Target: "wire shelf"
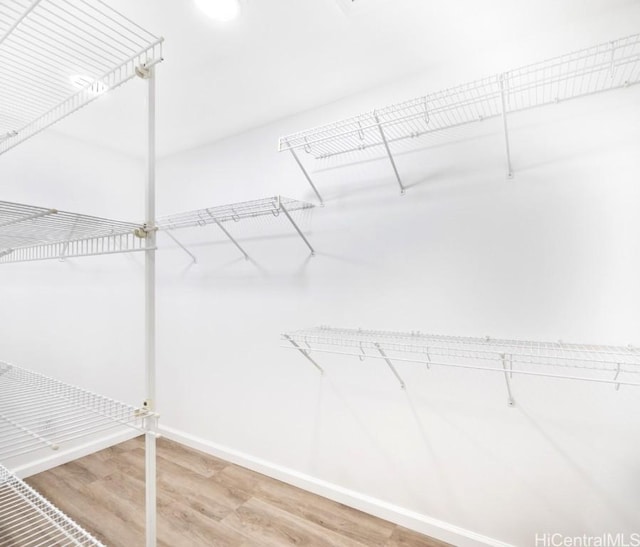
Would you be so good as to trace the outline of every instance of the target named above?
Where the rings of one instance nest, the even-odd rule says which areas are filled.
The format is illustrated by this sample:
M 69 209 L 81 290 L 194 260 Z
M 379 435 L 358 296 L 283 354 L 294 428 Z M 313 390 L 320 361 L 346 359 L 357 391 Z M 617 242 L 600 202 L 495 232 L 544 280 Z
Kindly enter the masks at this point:
M 47 546 L 104 547 L 104 545 L 73 521 L 32 488 L 0 465 L 0 546 L 4 547 L 25 546 L 30 545 Z
M 378 146 L 499 116 L 503 113 L 503 90 L 505 112 L 510 113 L 635 84 L 640 81 L 640 34 L 638 34 L 471 82 L 339 121 L 282 137 L 279 143 L 279 151 L 300 149 L 317 159 L 321 159 Z
M 640 386 L 640 348 L 632 347 L 604 346 L 555 342 L 543 342 L 435 335 L 427 334 L 319 327 L 285 333 L 281 338 L 291 344 L 285 347 L 303 352 L 307 358 L 314 352 L 356 356 L 361 359 L 372 358 L 431 365 L 495 371 L 503 373 L 583 380 L 620 385 Z
M 217 225 L 227 238 L 235 245 L 245 258 L 250 258 L 247 253 L 223 224 L 231 222 L 239 222 L 244 219 L 256 218 L 268 216 L 278 217 L 282 214 L 290 222 L 313 255 L 315 251 L 302 231 L 291 216 L 291 212 L 314 208 L 314 204 L 280 196 L 271 197 L 202 209 L 166 216 L 158 219 L 156 225 L 158 229 L 166 232 L 183 250 L 189 254 L 195 263 L 196 257 L 170 233 L 178 229 L 211 225 Z
M 157 220 L 157 227 L 162 230 L 174 230 L 182 228 L 201 226 L 232 221 L 237 222 L 243 219 L 253 218 L 271 215 L 277 217 L 281 211 L 281 206 L 285 206 L 288 211 L 294 211 L 313 208 L 313 204 L 279 196 L 272 197 L 196 210 L 162 217 Z
M 147 249 L 145 239 L 137 236 L 145 234 L 139 225 L 130 223 L 33 206 L 0 201 L 0 263 L 16 262 L 140 251 Z
M 121 85 L 135 76 L 137 68 L 153 66 L 162 60 L 162 38 L 158 38 L 99 0 L 0 0 L 0 155 L 83 107 L 107 92 Z
M 147 432 L 147 420 L 156 416 L 147 410 L 134 407 L 4 362 L 0 362 L 0 462 L 7 464 L 14 458 L 44 449 L 57 450 L 63 445 L 96 434 L 125 426 Z

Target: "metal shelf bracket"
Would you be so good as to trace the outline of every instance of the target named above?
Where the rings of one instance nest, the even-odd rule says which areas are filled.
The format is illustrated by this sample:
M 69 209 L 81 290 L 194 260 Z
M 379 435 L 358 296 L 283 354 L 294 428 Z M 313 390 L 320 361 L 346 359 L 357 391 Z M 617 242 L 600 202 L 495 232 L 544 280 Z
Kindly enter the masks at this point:
M 507 362 L 507 357 L 505 354 L 501 354 L 500 357 L 504 371 L 504 375 L 508 394 L 508 406 L 513 407 L 515 406 L 515 402 L 513 398 L 510 381 L 512 377 L 512 361 Z
M 299 167 L 302 171 L 307 181 L 311 187 L 317 197 L 319 201 L 321 206 L 324 206 L 324 202 L 322 197 L 312 180 L 306 169 L 299 158 L 294 148 L 290 148 L 290 151 L 294 159 Z
M 324 374 L 324 369 L 319 365 L 315 361 L 309 354 L 307 350 L 304 349 L 288 335 L 284 335 L 284 338 L 290 342 L 294 348 L 296 348 L 308 361 L 312 363 L 315 368 L 322 374 Z
M 507 178 L 512 179 L 514 175 L 513 174 L 511 159 L 509 135 L 508 129 L 507 112 L 508 108 L 507 101 L 507 88 L 508 76 L 506 72 L 499 75 L 499 81 L 501 101 L 501 112 L 505 143 L 505 147 L 507 171 Z
M 299 235 L 303 240 L 311 252 L 311 255 L 314 256 L 315 255 L 315 251 L 306 237 L 298 226 L 293 219 L 287 209 L 284 205 L 280 196 L 278 198 L 278 210 L 282 211 L 293 226 Z
M 401 194 L 405 195 L 405 188 L 400 177 L 395 161 L 391 152 L 390 147 L 379 118 L 378 114 L 374 111 L 374 117 L 382 139 L 385 148 L 398 183 L 401 191 Z
M 387 364 L 399 382 L 402 390 L 406 389 L 406 386 L 403 380 L 398 373 L 393 364 L 384 351 L 381 347 L 379 343 L 375 343 L 376 348 Z
M 190 256 L 191 259 L 194 264 L 197 263 L 197 257 L 183 244 L 169 231 L 167 231 L 163 232 L 179 246 L 186 254 Z
M 223 226 L 217 219 L 214 219 L 214 222 L 227 237 L 236 247 L 244 256 L 245 260 L 249 260 L 249 256 L 247 253 L 240 245 L 236 240 Z

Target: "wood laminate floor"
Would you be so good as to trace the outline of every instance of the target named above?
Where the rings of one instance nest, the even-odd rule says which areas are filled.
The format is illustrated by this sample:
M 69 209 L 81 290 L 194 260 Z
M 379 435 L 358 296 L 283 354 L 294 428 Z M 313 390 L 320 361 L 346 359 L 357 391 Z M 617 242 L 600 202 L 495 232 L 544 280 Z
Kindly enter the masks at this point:
M 340 547 L 442 547 L 446 544 L 281 482 L 161 438 L 158 445 L 158 545 L 164 547 L 211 547 L 215 546 L 250 547 L 286 546 L 290 545 Z M 112 547 L 134 547 L 144 545 L 144 439 L 140 437 L 32 477 L 26 481 L 104 543 Z

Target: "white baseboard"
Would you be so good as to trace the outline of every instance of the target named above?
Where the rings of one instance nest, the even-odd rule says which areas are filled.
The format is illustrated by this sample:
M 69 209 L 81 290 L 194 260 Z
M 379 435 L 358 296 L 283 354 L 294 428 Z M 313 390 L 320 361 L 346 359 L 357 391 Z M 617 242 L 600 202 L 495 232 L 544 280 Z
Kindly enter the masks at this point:
M 160 433 L 169 439 L 292 485 L 416 531 L 459 547 L 514 547 L 508 544 L 436 519 L 342 487 L 299 472 L 177 430 L 170 427 L 160 427 Z
M 48 470 L 85 456 L 131 439 L 140 435 L 140 432 L 129 428 L 128 430 L 116 433 L 94 440 L 84 443 L 64 452 L 53 452 L 51 456 L 21 465 L 17 467 L 12 467 L 11 471 L 20 478 L 25 478 Z

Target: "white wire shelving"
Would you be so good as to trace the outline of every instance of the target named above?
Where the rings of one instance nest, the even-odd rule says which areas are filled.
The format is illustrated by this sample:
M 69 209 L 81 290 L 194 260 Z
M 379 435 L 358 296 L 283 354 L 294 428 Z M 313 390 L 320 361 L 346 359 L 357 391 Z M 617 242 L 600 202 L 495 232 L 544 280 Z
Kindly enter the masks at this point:
M 5 362 L 0 362 L 0 463 L 10 466 L 17 458 L 42 450 L 56 451 L 67 444 L 96 434 L 129 427 L 143 432 L 154 431 L 156 414 L 144 408 L 137 408 Z
M 0 263 L 139 251 L 145 252 L 145 390 L 144 411 L 123 406 L 100 396 L 77 391 L 49 379 L 41 381 L 31 377 L 45 392 L 34 393 L 43 404 L 56 397 L 61 422 L 47 422 L 44 413 L 47 407 L 35 408 L 28 398 L 14 400 L 21 404 L 8 410 L 18 412 L 17 416 L 8 415 L 9 422 L 0 420 L 0 431 L 9 441 L 0 443 L 0 458 L 20 453 L 40 443 L 53 448 L 62 442 L 118 424 L 135 425 L 137 419 L 145 423 L 145 451 L 146 547 L 156 546 L 156 454 L 155 433 L 148 426 L 158 418 L 151 414 L 156 405 L 155 366 L 155 150 L 156 65 L 162 61 L 162 39 L 149 32 L 101 0 L 0 0 L 0 155 L 82 108 L 105 94 L 137 76 L 147 82 L 147 145 L 145 208 L 145 224 L 140 225 L 4 202 L 0 203 Z M 17 369 L 4 369 L 0 383 L 16 380 Z M 27 418 L 45 420 L 24 425 L 14 418 L 22 418 L 21 407 Z M 80 404 L 75 410 L 64 406 L 75 402 Z M 20 393 L 28 393 L 31 388 L 27 384 Z M 0 400 L 0 408 L 11 399 Z M 22 440 L 14 434 L 27 434 Z
M 0 0 L 0 155 L 85 106 L 106 92 L 119 86 L 136 76 L 144 68 L 149 69 L 162 60 L 162 39 L 148 32 L 100 0 Z
M 370 359 L 385 361 L 403 388 L 405 384 L 393 362 L 425 364 L 428 368 L 441 366 L 502 373 L 506 381 L 509 405 L 514 405 L 511 389 L 511 379 L 516 375 L 587 381 L 614 385 L 616 390 L 623 386 L 640 386 L 640 348 L 630 346 L 626 347 L 497 339 L 488 337 L 480 338 L 382 331 L 317 327 L 282 334 L 282 339 L 288 343 L 282 347 L 299 350 L 319 371 L 324 372 L 313 354 L 333 354 L 357 357 L 361 360 Z
M 171 232 L 184 228 L 216 225 L 243 255 L 247 260 L 250 256 L 224 225 L 248 219 L 268 216 L 279 217 L 281 213 L 291 224 L 309 249 L 312 255 L 316 253 L 309 241 L 293 218 L 291 213 L 313 208 L 314 204 L 280 196 L 274 196 L 266 198 L 230 204 L 180 213 L 159 218 L 156 224 L 158 229 L 165 232 L 170 237 L 196 262 L 196 258 Z
M 0 547 L 31 546 L 46 546 L 103 547 L 105 546 L 24 482 L 0 465 Z
M 52 209 L 0 201 L 0 263 L 19 262 L 133 252 L 147 250 L 144 228 L 136 224 Z
M 566 100 L 637 84 L 640 80 L 640 33 L 609 42 L 443 90 L 346 119 L 282 137 L 279 142 L 279 151 L 290 151 L 321 203 L 322 198 L 297 152 L 303 151 L 317 160 L 377 147 L 384 147 L 401 190 L 405 189 L 390 147 L 393 143 L 499 116 L 503 118 L 508 176 L 512 176 L 507 117 L 513 113 Z

